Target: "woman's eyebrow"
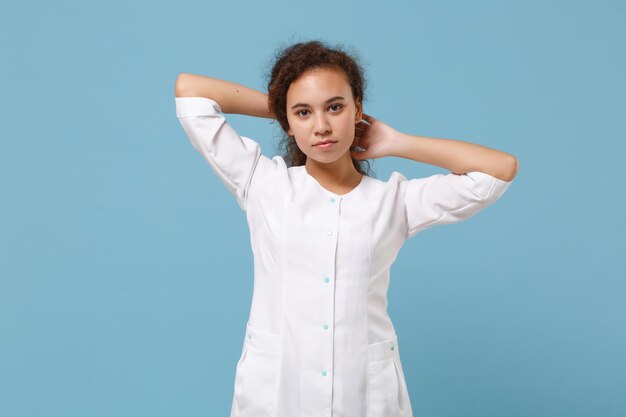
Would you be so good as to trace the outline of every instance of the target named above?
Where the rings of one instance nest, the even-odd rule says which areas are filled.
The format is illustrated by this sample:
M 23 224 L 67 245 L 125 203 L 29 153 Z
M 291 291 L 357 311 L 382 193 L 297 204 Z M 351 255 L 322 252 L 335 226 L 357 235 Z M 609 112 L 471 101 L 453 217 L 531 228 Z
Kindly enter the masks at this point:
M 290 108 L 293 109 L 301 106 L 304 107 L 308 107 L 309 105 L 305 103 L 297 103 Z M 336 96 L 327 100 L 325 103 L 328 103 L 337 99 L 344 99 L 344 97 L 340 96 Z

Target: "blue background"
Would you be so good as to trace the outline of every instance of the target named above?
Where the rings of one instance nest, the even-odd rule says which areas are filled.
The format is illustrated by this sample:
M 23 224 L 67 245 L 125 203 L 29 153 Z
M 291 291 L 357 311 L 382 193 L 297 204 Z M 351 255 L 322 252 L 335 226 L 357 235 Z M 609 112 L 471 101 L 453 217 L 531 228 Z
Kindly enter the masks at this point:
M 368 84 L 364 111 L 406 133 L 466 140 L 516 155 L 521 168 L 511 187 L 496 204 L 463 223 L 430 228 L 407 242 L 393 267 L 388 310 L 395 324 L 415 416 L 444 417 L 626 416 L 626 286 L 624 276 L 624 182 L 626 5 L 617 1 L 583 1 L 241 2 L 186 1 L 28 2 L 5 4 L 0 21 L 1 76 L 0 227 L 0 414 L 4 417 L 227 416 L 231 405 L 235 366 L 241 351 L 252 293 L 252 258 L 245 215 L 202 158 L 191 146 L 175 115 L 174 81 L 181 71 L 225 78 L 263 91 L 273 52 L 288 43 L 316 38 L 354 48 L 364 60 Z M 267 156 L 274 156 L 279 130 L 267 120 L 231 115 L 228 119 L 240 134 L 257 139 Z M 400 158 L 374 160 L 375 176 L 386 181 L 393 170 L 414 178 L 447 171 Z

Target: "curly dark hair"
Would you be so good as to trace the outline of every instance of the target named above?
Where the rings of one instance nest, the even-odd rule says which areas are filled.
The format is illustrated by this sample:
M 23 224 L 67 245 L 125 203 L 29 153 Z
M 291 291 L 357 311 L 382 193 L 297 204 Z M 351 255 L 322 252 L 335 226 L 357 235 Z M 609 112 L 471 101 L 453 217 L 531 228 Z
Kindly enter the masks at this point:
M 332 47 L 320 40 L 311 40 L 306 42 L 299 42 L 285 47 L 281 47 L 274 53 L 272 69 L 267 75 L 268 105 L 273 112 L 282 129 L 282 137 L 278 144 L 278 149 L 288 166 L 297 166 L 304 165 L 306 161 L 306 154 L 300 150 L 294 138 L 287 133 L 289 126 L 286 109 L 287 92 L 291 84 L 301 76 L 306 71 L 315 68 L 326 68 L 340 70 L 345 74 L 352 91 L 354 101 L 360 99 L 362 104 L 365 98 L 365 91 L 366 81 L 363 75 L 364 71 L 357 53 L 353 52 L 347 52 L 346 48 L 340 45 Z M 374 174 L 369 161 L 352 158 L 354 166 L 360 174 L 373 176 Z

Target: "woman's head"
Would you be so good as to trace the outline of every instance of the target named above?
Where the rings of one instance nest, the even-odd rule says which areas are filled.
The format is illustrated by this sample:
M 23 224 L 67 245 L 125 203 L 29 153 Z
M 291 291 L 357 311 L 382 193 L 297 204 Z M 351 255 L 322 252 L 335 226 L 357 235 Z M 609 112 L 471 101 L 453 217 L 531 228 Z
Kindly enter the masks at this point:
M 322 163 L 330 163 L 342 158 L 347 158 L 361 174 L 367 175 L 370 170 L 369 161 L 351 158 L 350 151 L 354 138 L 355 125 L 362 119 L 362 105 L 365 94 L 365 81 L 362 68 L 356 58 L 338 48 L 331 48 L 319 41 L 310 41 L 303 43 L 296 43 L 279 51 L 269 75 L 268 88 L 268 103 L 285 134 L 281 142 L 285 160 L 291 166 L 304 165 L 308 157 Z M 336 142 L 326 148 L 316 147 L 316 142 L 329 140 Z

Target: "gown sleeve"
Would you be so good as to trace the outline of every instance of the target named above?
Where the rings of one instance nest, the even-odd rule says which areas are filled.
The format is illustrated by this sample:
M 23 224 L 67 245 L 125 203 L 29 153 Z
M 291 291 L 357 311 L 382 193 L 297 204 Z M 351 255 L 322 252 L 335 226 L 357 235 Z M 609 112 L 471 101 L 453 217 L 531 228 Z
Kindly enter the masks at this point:
M 206 97 L 175 97 L 177 117 L 192 145 L 206 160 L 220 180 L 235 197 L 238 204 L 242 210 L 247 211 L 247 206 L 251 185 L 260 181 L 272 173 L 276 165 L 274 161 L 262 155 L 260 146 L 256 141 L 238 134 L 226 120 L 219 103 Z
M 508 182 L 479 171 L 475 171 L 462 174 L 436 174 L 429 177 L 406 180 L 400 183 L 402 191 L 404 207 L 408 226 L 406 238 L 408 239 L 420 232 L 434 225 L 448 224 L 462 221 L 469 218 L 498 200 L 513 181 Z

